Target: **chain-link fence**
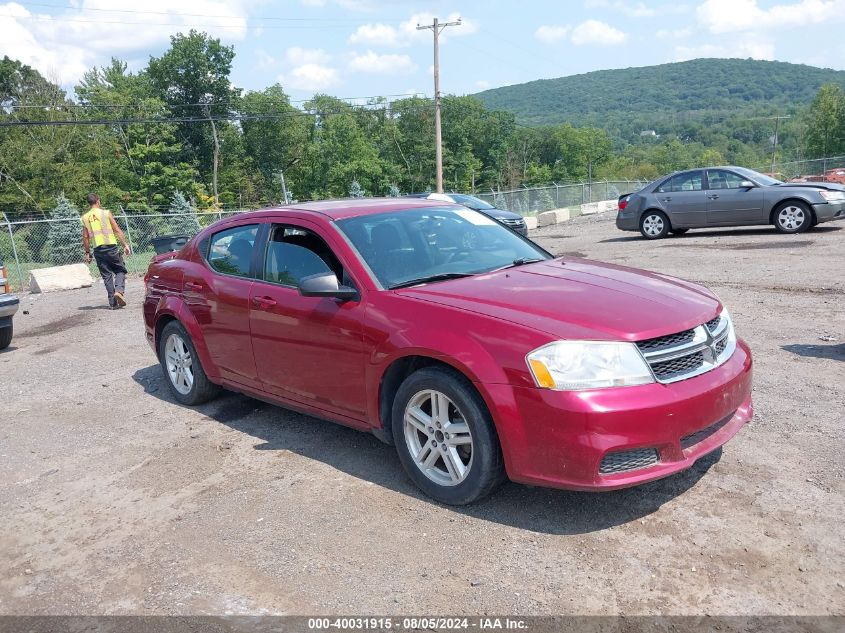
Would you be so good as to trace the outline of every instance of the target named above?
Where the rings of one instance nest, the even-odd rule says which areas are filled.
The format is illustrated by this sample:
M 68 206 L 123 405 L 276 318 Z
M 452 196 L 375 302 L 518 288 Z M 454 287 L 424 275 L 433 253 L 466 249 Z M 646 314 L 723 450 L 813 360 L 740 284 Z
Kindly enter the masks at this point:
M 774 177 L 786 180 L 808 179 L 812 181 L 818 181 L 825 180 L 833 182 L 845 183 L 845 156 L 837 156 L 824 158 L 780 163 L 775 163 L 773 173 Z M 757 167 L 757 170 L 766 173 L 771 173 L 772 165 Z
M 588 183 L 566 184 L 555 184 L 544 187 L 522 188 L 513 190 L 476 193 L 476 197 L 480 198 L 496 207 L 524 215 L 534 215 L 548 210 L 569 207 L 572 218 L 579 214 L 581 205 L 608 200 L 615 200 L 621 195 L 639 190 L 647 183 L 644 181 L 618 180 L 616 181 L 595 181 Z
M 0 230 L 0 260 L 6 265 L 9 279 L 13 288 L 18 291 L 28 288 L 29 272 L 34 269 L 85 262 L 81 238 L 82 234 L 81 222 L 77 219 L 11 221 L 4 215 Z M 129 274 L 141 274 L 145 272 L 154 253 L 153 239 L 168 235 L 192 235 L 215 220 L 240 212 L 228 210 L 182 214 L 161 213 L 149 214 L 116 213 L 114 217 L 127 238 L 132 252 L 124 260 Z M 93 261 L 90 265 L 92 276 L 100 277 Z

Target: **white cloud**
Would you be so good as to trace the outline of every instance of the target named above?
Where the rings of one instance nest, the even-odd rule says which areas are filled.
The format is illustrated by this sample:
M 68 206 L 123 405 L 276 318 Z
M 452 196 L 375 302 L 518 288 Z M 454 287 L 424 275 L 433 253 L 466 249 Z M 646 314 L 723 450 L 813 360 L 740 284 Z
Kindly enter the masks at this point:
M 775 56 L 775 47 L 772 41 L 761 39 L 751 40 L 747 39 L 741 42 L 730 42 L 726 44 L 706 44 L 698 46 L 679 46 L 674 49 L 676 61 L 683 61 L 700 58 L 751 58 L 761 60 L 773 60 Z
M 389 74 L 409 73 L 415 71 L 417 67 L 408 55 L 391 54 L 379 55 L 372 51 L 367 51 L 367 53 L 355 56 L 350 60 L 349 65 L 350 70 L 358 72 Z
M 541 25 L 534 33 L 535 38 L 547 44 L 551 44 L 556 43 L 567 38 L 572 29 L 570 25 Z
M 277 63 L 276 59 L 265 51 L 261 50 L 256 51 L 257 65 L 259 69 L 266 69 L 274 67 Z
M 489 81 L 483 80 L 478 80 L 474 83 L 476 87 L 481 90 L 485 90 L 489 88 L 491 84 L 490 83 Z
M 780 28 L 790 28 L 832 21 L 840 21 L 845 19 L 845 0 L 803 0 L 789 4 L 778 4 L 765 9 L 759 7 L 757 0 L 707 0 L 696 8 L 697 20 L 714 33 L 725 33 L 741 31 L 759 31 Z
M 328 63 L 332 59 L 331 55 L 322 49 L 308 49 L 300 47 L 291 47 L 286 50 L 285 55 L 286 62 L 292 65 L 298 65 L 315 64 L 319 65 Z
M 300 0 L 301 4 L 307 7 L 322 7 L 326 4 L 326 0 Z
M 401 45 L 397 29 L 389 25 L 379 23 L 375 24 L 366 24 L 359 26 L 357 30 L 349 37 L 348 42 L 352 44 L 366 44 L 380 46 L 389 46 L 393 47 Z
M 51 78 L 65 85 L 73 84 L 92 66 L 106 63 L 111 56 L 144 57 L 152 50 L 166 46 L 170 36 L 194 26 L 228 42 L 245 39 L 247 31 L 247 14 L 240 2 L 221 0 L 181 0 L 177 6 L 167 0 L 147 0 L 142 7 L 148 13 L 138 12 L 138 2 L 127 0 L 83 0 L 74 7 L 67 7 L 52 14 L 34 13 L 15 1 L 0 5 L 0 22 L 2 29 L 0 40 L 0 56 L 5 55 L 34 67 Z
M 627 35 L 621 31 L 603 22 L 591 19 L 581 23 L 572 29 L 571 40 L 574 45 L 585 45 L 589 44 L 600 45 L 618 45 L 623 43 L 627 40 Z
M 336 69 L 323 65 L 312 63 L 308 63 L 294 68 L 287 73 L 279 76 L 278 80 L 284 85 L 295 89 L 307 91 L 313 91 L 326 89 L 336 84 L 339 79 L 338 74 Z

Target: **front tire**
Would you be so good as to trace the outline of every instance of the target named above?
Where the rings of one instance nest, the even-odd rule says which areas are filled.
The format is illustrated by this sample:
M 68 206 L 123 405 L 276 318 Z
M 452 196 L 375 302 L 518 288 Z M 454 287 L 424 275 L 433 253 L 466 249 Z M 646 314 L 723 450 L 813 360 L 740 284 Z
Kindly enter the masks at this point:
M 13 336 L 13 325 L 11 324 L 5 327 L 0 328 L 0 350 L 7 348 L 11 343 Z
M 791 201 L 783 204 L 776 208 L 774 212 L 774 223 L 776 227 L 781 233 L 792 234 L 804 232 L 812 226 L 814 221 L 814 217 L 810 209 L 805 203 L 796 201 Z
M 662 212 L 653 210 L 645 212 L 640 220 L 640 232 L 644 238 L 651 240 L 664 238 L 671 231 L 671 225 L 667 216 Z
M 503 458 L 497 435 L 489 412 L 483 400 L 468 380 L 454 370 L 429 366 L 413 373 L 401 385 L 394 400 L 392 410 L 392 431 L 400 461 L 410 478 L 425 494 L 442 503 L 453 505 L 465 505 L 489 495 L 504 478 Z
M 177 321 L 172 321 L 164 327 L 161 333 L 159 345 L 159 357 L 167 382 L 172 394 L 180 403 L 192 406 L 202 404 L 216 397 L 220 388 L 209 380 L 202 367 L 194 346 L 190 337 L 182 324 Z

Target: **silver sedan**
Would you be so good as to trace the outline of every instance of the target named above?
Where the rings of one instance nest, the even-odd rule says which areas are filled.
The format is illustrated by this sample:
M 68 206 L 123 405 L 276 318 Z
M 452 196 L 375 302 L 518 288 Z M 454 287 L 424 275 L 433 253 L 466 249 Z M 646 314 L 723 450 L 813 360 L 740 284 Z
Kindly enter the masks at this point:
M 784 183 L 752 170 L 731 166 L 689 170 L 675 173 L 655 181 L 637 192 L 620 196 L 616 227 L 628 231 L 639 231 L 647 239 L 659 239 L 670 233 L 682 234 L 693 228 L 702 228 L 757 225 L 773 225 L 782 233 L 800 233 L 819 223 L 845 218 L 845 186 L 831 183 Z

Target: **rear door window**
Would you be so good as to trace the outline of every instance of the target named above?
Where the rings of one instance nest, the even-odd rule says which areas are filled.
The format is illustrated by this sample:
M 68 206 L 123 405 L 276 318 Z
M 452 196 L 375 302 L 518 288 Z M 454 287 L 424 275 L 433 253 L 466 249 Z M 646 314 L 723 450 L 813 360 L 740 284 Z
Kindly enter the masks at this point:
M 234 276 L 252 278 L 251 266 L 258 229 L 258 225 L 246 225 L 220 231 L 211 237 L 206 257 L 211 268 L 220 273 Z
M 676 175 L 670 178 L 658 187 L 657 191 L 661 193 L 691 191 L 701 191 L 703 188 L 702 182 L 703 178 L 703 171 L 696 171 Z

